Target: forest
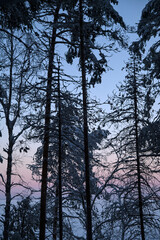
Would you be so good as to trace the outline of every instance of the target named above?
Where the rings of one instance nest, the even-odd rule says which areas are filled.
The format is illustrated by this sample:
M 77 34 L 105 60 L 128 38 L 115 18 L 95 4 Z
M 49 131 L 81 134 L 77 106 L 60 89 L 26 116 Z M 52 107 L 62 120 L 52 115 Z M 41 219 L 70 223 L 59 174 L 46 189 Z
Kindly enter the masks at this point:
M 114 0 L 0 0 L 0 146 L 0 240 L 160 240 L 160 116 L 159 103 L 160 85 L 159 81 L 160 75 L 160 0 L 145 0 L 138 23 L 134 26 L 129 25 L 118 11 L 117 7 L 121 1 Z M 122 51 L 126 51 L 128 58 L 124 59 L 123 71 L 125 76 L 123 80 L 118 79 L 115 89 L 107 95 L 104 101 L 93 96 L 92 91 L 102 84 L 107 73 L 114 70 L 110 65 L 110 59 Z M 129 41 L 131 35 L 136 35 L 136 40 Z M 112 84 L 112 80 L 106 79 L 108 87 Z M 31 177 L 25 178 L 25 172 Z

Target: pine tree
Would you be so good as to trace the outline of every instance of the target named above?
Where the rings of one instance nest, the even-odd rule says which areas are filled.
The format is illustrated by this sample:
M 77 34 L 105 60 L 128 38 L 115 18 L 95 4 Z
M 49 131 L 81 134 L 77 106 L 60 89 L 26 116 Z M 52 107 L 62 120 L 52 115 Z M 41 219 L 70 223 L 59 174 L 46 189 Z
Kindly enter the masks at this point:
M 1 31 L 4 29 L 10 28 L 12 27 L 14 29 L 21 29 L 26 30 L 26 28 L 32 28 L 32 23 L 33 19 L 38 11 L 41 5 L 42 0 L 30 0 L 26 1 L 20 0 L 10 0 L 6 1 L 2 0 L 0 2 L 0 23 L 2 27 L 0 30 Z
M 65 217 L 63 221 L 64 237 L 66 237 L 66 232 L 71 235 L 72 227 L 68 230 L 68 223 L 72 224 L 73 219 L 79 217 L 79 221 L 85 223 L 85 217 L 86 206 L 85 201 L 85 186 L 84 188 L 85 179 L 84 174 L 85 170 L 83 156 L 84 152 L 82 116 L 83 116 L 81 108 L 81 99 L 77 97 L 77 93 L 75 96 L 64 89 L 61 91 L 62 125 L 62 156 L 61 154 L 62 162 L 62 192 L 63 214 Z M 54 229 L 53 233 L 54 237 L 58 236 L 57 231 L 59 225 L 55 225 L 56 218 L 58 222 L 58 198 L 59 194 L 58 187 L 58 150 L 59 146 L 58 141 L 59 136 L 58 135 L 59 130 L 58 123 L 59 118 L 56 112 L 52 116 L 50 131 L 50 140 L 48 170 L 47 212 L 51 216 L 47 218 L 47 228 L 51 231 Z M 91 186 L 93 194 L 97 192 L 96 185 L 98 181 L 94 175 L 92 168 L 95 166 L 93 155 L 93 151 L 97 149 L 103 137 L 107 135 L 104 130 L 98 129 L 89 132 L 89 151 L 91 163 Z M 40 167 L 42 163 L 42 148 L 40 147 L 37 151 L 35 158 L 35 163 L 30 167 L 34 175 L 35 176 L 40 174 Z M 91 125 L 94 125 L 95 120 L 98 119 L 99 111 L 98 109 L 97 112 L 93 109 L 88 111 L 89 117 L 89 121 Z M 57 102 L 56 106 L 58 107 L 58 99 L 56 96 L 55 102 Z M 66 211 L 71 213 L 67 216 Z M 37 128 L 36 132 L 41 130 Z M 85 226 L 82 225 L 85 232 Z M 37 133 L 40 137 L 42 135 Z M 72 233 L 76 236 L 75 232 Z
M 116 11 L 111 4 L 118 4 L 117 1 L 99 1 L 97 5 L 97 1 L 87 1 L 83 0 L 84 17 L 83 21 L 84 29 L 83 27 L 84 46 L 84 50 L 86 58 L 86 64 L 85 62 L 86 70 L 86 75 L 89 76 L 89 81 L 93 86 L 96 83 L 101 83 L 101 77 L 104 72 L 109 69 L 107 60 L 107 56 L 106 56 L 108 52 L 117 52 L 117 43 L 122 47 L 126 47 L 127 45 L 125 37 L 125 31 L 126 27 L 124 22 L 121 16 Z M 77 15 L 80 16 L 79 10 L 79 6 L 78 4 L 74 6 L 74 11 L 71 15 L 71 20 L 70 20 L 72 24 L 70 28 L 71 34 L 71 38 L 68 51 L 66 55 L 66 59 L 68 63 L 72 64 L 74 59 L 78 57 L 81 63 L 80 56 L 81 51 L 80 44 L 80 25 L 77 21 Z M 98 39 L 100 36 L 106 44 L 101 45 Z
M 42 174 L 42 179 L 41 194 L 41 198 L 40 217 L 40 240 L 44 240 L 45 238 L 45 233 L 46 213 L 46 202 L 47 188 L 47 184 L 48 158 L 49 140 L 49 136 L 51 108 L 51 103 L 52 83 L 53 63 L 53 61 L 55 53 L 55 47 L 56 33 L 57 29 L 55 26 L 58 20 L 61 3 L 62 2 L 59 2 L 56 7 L 54 18 L 52 33 L 51 42 L 49 48 L 49 62 L 48 66 L 47 83 L 46 102 L 45 113 L 45 117 L 44 136 L 43 157 Z
M 136 225 L 141 229 L 141 239 L 145 239 L 144 224 L 146 220 L 146 216 L 143 214 L 147 211 L 143 209 L 145 209 L 147 196 L 143 194 L 145 188 L 145 193 L 146 195 L 146 188 L 149 196 L 151 190 L 149 181 L 152 179 L 152 174 L 148 173 L 152 170 L 151 169 L 154 164 L 149 167 L 147 161 L 141 154 L 140 141 L 139 137 L 142 128 L 147 124 L 148 120 L 146 113 L 146 107 L 144 110 L 145 102 L 145 98 L 147 91 L 148 93 L 147 87 L 144 83 L 144 74 L 141 73 L 142 69 L 141 68 L 142 65 L 140 57 L 137 52 L 137 43 L 134 43 L 131 49 L 131 56 L 129 61 L 126 65 L 126 69 L 127 73 L 126 78 L 123 85 L 122 83 L 118 88 L 118 93 L 114 93 L 114 96 L 107 101 L 111 107 L 111 112 L 108 114 L 106 119 L 118 129 L 113 136 L 111 141 L 114 146 L 120 157 L 119 161 L 119 165 L 122 170 L 122 186 L 124 186 L 122 195 L 126 199 L 130 199 L 130 205 L 132 201 L 133 207 L 138 206 L 139 212 L 135 213 L 136 217 L 135 216 L 134 221 L 137 219 Z M 133 193 L 135 186 L 137 190 Z M 139 216 L 139 221 L 137 217 L 137 216 Z M 136 203 L 138 205 L 133 205 Z
M 97 11 L 97 3 L 93 2 L 89 2 L 79 0 L 79 9 L 76 11 L 79 15 L 79 26 L 75 24 L 79 29 L 79 33 L 76 37 L 75 32 L 71 39 L 74 44 L 75 45 L 71 46 L 68 52 L 67 57 L 68 62 L 72 63 L 74 57 L 80 56 L 80 61 L 82 80 L 83 104 L 83 113 L 84 135 L 84 152 L 85 166 L 86 188 L 86 204 L 87 202 L 86 217 L 87 240 L 92 240 L 92 224 L 91 203 L 90 180 L 90 165 L 88 144 L 88 133 L 87 102 L 87 87 L 86 74 L 92 74 L 91 76 L 90 83 L 94 85 L 97 82 L 101 82 L 101 76 L 107 66 L 107 62 L 105 58 L 105 54 L 103 52 L 104 49 L 96 46 L 95 41 L 97 36 L 105 36 L 108 34 L 103 30 L 104 22 L 108 20 L 108 26 L 113 25 L 114 21 L 120 25 L 125 28 L 124 22 L 120 16 L 113 9 L 110 3 L 100 3 L 98 6 L 99 15 L 96 11 Z M 123 44 L 123 38 L 117 38 L 117 32 L 109 31 L 111 35 L 111 38 L 118 40 Z M 100 61 L 96 57 L 94 53 L 93 55 L 92 49 L 99 51 Z M 79 43 L 79 49 L 77 52 L 75 43 Z M 102 10 L 102 5 L 108 11 L 107 13 Z M 88 19 L 85 23 L 84 18 Z M 89 22 L 92 18 L 93 23 Z M 98 24 L 95 24 L 97 20 Z
M 146 53 L 146 55 L 143 61 L 145 66 L 145 70 L 146 68 L 150 74 L 152 81 L 150 81 L 150 85 L 152 90 L 153 99 L 150 99 L 150 104 L 154 104 L 155 100 L 159 94 L 159 85 L 160 69 L 159 65 L 160 57 L 160 53 L 159 48 L 160 44 L 157 40 L 157 36 L 159 36 L 159 29 L 160 23 L 159 18 L 160 8 L 159 1 L 157 0 L 150 0 L 143 9 L 137 32 L 140 37 L 139 44 L 141 48 L 141 50 L 145 52 L 146 51 Z M 150 148 L 151 151 L 150 154 L 159 156 L 159 146 L 158 148 L 159 142 L 159 114 L 157 111 L 157 116 L 153 122 L 149 122 L 147 126 L 142 130 L 142 137 L 144 142 L 142 144 L 146 148 L 148 144 L 148 149 Z M 146 50 L 146 46 L 147 42 L 150 42 L 151 38 L 153 43 L 152 44 L 147 51 Z M 148 136 L 145 136 L 144 131 L 148 130 Z M 147 102 L 149 101 L 146 98 Z M 155 38 L 153 41 L 153 37 Z
M 160 11 L 160 7 L 159 0 L 150 0 L 143 9 L 140 21 L 138 25 L 138 29 L 137 32 L 140 37 L 140 45 L 144 52 L 145 48 L 145 43 L 147 42 L 153 37 L 159 36 L 160 28 L 159 29 L 160 23 L 159 17 Z M 153 45 L 150 48 L 148 53 L 144 60 L 145 65 L 148 70 L 150 69 L 152 76 L 156 77 L 158 80 L 160 76 L 160 66 L 159 68 L 160 54 L 159 48 L 160 44 L 159 41 L 155 40 Z
M 138 102 L 137 93 L 138 95 L 137 86 L 137 78 L 136 73 L 137 75 L 137 68 L 136 70 L 137 65 L 136 60 L 136 54 L 134 51 L 133 56 L 133 90 L 134 108 L 134 121 L 135 135 L 136 153 L 137 174 L 138 182 L 138 191 L 139 209 L 140 220 L 141 232 L 141 236 L 142 240 L 145 240 L 144 223 L 143 203 L 142 196 L 141 178 L 141 167 L 140 162 L 139 145 L 139 136 L 138 127 L 139 122 L 138 115 L 138 105 L 137 100 Z
M 87 205 L 86 210 L 86 224 L 87 236 L 87 240 L 92 240 L 92 223 L 91 204 L 91 199 L 90 180 L 90 163 L 89 156 L 88 137 L 88 127 L 87 108 L 87 91 L 86 72 L 86 65 L 85 67 L 86 58 L 84 48 L 84 38 L 83 11 L 83 1 L 81 0 L 79 2 L 80 23 L 80 57 L 82 76 L 82 82 L 83 102 L 83 115 L 84 135 L 84 149 L 85 169 L 85 173 L 86 193 L 86 201 Z
M 57 81 L 58 99 L 58 146 L 59 144 L 58 151 L 58 183 L 59 187 L 58 191 L 59 199 L 59 236 L 60 240 L 64 239 L 63 238 L 63 227 L 62 210 L 62 121 L 61 104 L 61 92 L 60 75 L 60 62 L 58 62 L 58 77 Z
M 40 234 L 43 240 L 44 239 L 45 233 L 45 209 L 46 201 L 47 179 L 47 167 L 49 143 L 49 135 L 51 104 L 51 96 L 53 79 L 52 78 L 53 67 L 53 63 L 55 52 L 55 44 L 57 43 L 57 39 L 61 43 L 66 43 L 72 51 L 72 45 L 75 50 L 79 48 L 79 43 L 77 45 L 76 41 L 68 40 L 68 38 L 73 31 L 77 25 L 79 29 L 79 23 L 76 23 L 77 6 L 77 2 L 60 1 L 60 2 L 55 1 L 53 2 L 44 3 L 39 14 L 39 20 L 37 20 L 41 24 L 45 26 L 44 32 L 39 29 L 35 34 L 43 37 L 39 40 L 45 49 L 44 52 L 40 46 L 40 50 L 46 60 L 46 51 L 48 54 L 48 46 L 45 41 L 49 42 L 49 55 L 48 74 L 47 79 L 48 83 L 46 98 L 46 105 L 45 109 L 46 113 L 45 115 L 45 119 L 44 142 L 43 140 L 44 148 L 44 159 L 42 179 L 42 195 L 41 203 L 42 201 L 41 209 L 43 209 L 43 212 L 41 212 L 41 221 Z M 97 47 L 95 48 L 94 43 L 90 45 L 87 41 L 88 49 L 92 46 L 98 51 L 101 58 L 98 62 L 97 57 L 94 62 L 95 56 L 96 55 L 88 53 L 86 58 L 89 59 L 88 67 L 90 71 L 94 73 L 92 78 L 93 82 L 100 81 L 100 77 L 102 72 L 104 72 L 104 65 L 106 62 L 104 53 L 102 53 L 101 48 Z M 112 24 L 113 26 L 112 19 L 113 17 L 115 23 L 119 23 L 122 27 L 126 27 L 125 26 L 122 19 L 118 14 L 113 8 L 109 2 L 106 6 L 107 10 L 109 7 L 108 16 L 106 13 L 106 18 L 110 23 L 109 25 L 111 29 Z M 123 45 L 124 42 L 122 38 L 122 34 L 115 30 L 114 31 L 110 30 L 109 34 L 111 38 L 115 39 Z M 93 35 L 93 43 L 96 35 L 101 31 L 98 27 L 94 29 L 94 23 L 89 26 L 90 31 L 85 34 L 87 36 L 89 32 L 92 33 L 92 30 L 94 30 L 90 37 L 90 39 Z M 86 1 L 86 6 L 89 6 L 90 9 L 92 9 L 92 3 L 87 3 Z M 51 25 L 50 18 L 54 16 L 54 20 Z M 77 35 L 79 41 L 80 35 L 78 30 Z M 94 11 L 97 4 L 94 1 Z M 52 27 L 52 34 L 50 34 L 50 27 Z M 105 31 L 102 31 L 102 35 L 105 35 Z M 96 15 L 92 13 L 92 17 Z M 110 43 L 108 48 L 112 46 Z M 62 12 L 58 10 L 61 8 Z M 62 13 L 66 10 L 65 14 Z M 100 7 L 102 9 L 102 3 Z M 48 26 L 46 31 L 46 25 Z M 67 58 L 69 56 L 67 53 Z M 105 25 L 103 22 L 103 26 Z M 46 63 L 44 59 L 45 64 Z

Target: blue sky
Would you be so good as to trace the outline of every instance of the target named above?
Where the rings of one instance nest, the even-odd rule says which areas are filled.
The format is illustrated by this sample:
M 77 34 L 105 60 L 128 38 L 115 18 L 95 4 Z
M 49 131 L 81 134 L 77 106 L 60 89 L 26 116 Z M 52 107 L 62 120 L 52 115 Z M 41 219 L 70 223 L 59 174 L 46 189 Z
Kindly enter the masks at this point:
M 110 95 L 115 88 L 117 83 L 122 81 L 124 81 L 123 80 L 125 76 L 125 72 L 121 70 L 125 65 L 125 63 L 128 59 L 128 55 L 127 50 L 118 49 L 121 51 L 119 53 L 115 53 L 112 57 L 108 59 L 109 66 L 113 69 L 104 74 L 103 75 L 103 79 L 101 84 L 97 84 L 91 91 L 92 95 L 95 96 L 102 101 L 106 100 L 108 94 Z M 141 16 L 142 10 L 144 8 L 148 1 L 146 0 L 119 0 L 119 5 L 115 6 L 114 7 L 123 18 L 123 19 L 126 24 L 127 25 L 136 26 L 139 21 Z M 131 42 L 139 38 L 136 34 L 129 34 L 129 41 Z

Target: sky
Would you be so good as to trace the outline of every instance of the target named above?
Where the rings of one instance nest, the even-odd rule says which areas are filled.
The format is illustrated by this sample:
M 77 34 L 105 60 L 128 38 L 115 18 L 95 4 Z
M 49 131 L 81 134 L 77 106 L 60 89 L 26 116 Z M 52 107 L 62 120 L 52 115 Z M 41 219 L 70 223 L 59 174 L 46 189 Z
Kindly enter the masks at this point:
M 126 66 L 125 65 L 126 60 L 127 61 L 129 56 L 127 50 L 124 50 L 119 48 L 120 52 L 118 53 L 113 54 L 113 56 L 109 59 L 108 60 L 109 65 L 113 70 L 108 71 L 104 74 L 103 75 L 102 83 L 101 84 L 97 84 L 91 91 L 92 95 L 95 96 L 102 101 L 106 100 L 108 94 L 110 95 L 115 88 L 117 83 L 123 81 L 125 76 L 125 71 L 122 71 L 122 67 Z M 144 8 L 148 1 L 146 0 L 119 0 L 119 4 L 117 6 L 113 6 L 122 17 L 126 25 L 135 26 L 137 25 L 140 19 L 142 10 Z M 136 34 L 129 34 L 129 40 L 130 44 L 133 41 L 138 40 L 138 35 Z
M 102 101 L 106 101 L 107 95 L 112 93 L 117 83 L 123 81 L 125 74 L 121 69 L 125 66 L 125 62 L 128 58 L 128 54 L 126 50 L 122 50 L 118 53 L 115 53 L 108 61 L 110 66 L 113 70 L 103 74 L 102 82 L 101 84 L 97 84 L 94 88 L 90 89 L 91 95 L 91 96 L 95 96 Z M 129 25 L 134 26 L 138 23 L 141 16 L 141 12 L 144 7 L 148 1 L 146 0 L 119 0 L 119 5 L 114 7 L 115 8 L 123 18 L 126 25 Z M 26 170 L 26 165 L 30 162 L 32 162 L 34 149 L 33 151 L 33 148 L 28 154 L 22 155 L 21 156 L 21 162 L 19 162 L 17 169 L 21 174 L 23 171 L 23 177 L 24 175 L 26 181 L 31 183 L 31 172 L 28 170 Z M 2 151 L 4 144 L 6 145 L 5 141 L 7 141 L 7 138 L 2 137 L 4 138 L 0 138 L 0 151 Z M 6 165 L 0 163 L 0 173 L 5 174 L 6 169 Z M 138 36 L 135 34 L 131 34 L 129 35 L 131 43 L 134 40 L 138 39 Z M 5 128 L 1 127 L 2 133 L 2 135 Z M 2 122 L 1 125 L 2 127 Z M 33 186 L 33 181 L 32 184 Z

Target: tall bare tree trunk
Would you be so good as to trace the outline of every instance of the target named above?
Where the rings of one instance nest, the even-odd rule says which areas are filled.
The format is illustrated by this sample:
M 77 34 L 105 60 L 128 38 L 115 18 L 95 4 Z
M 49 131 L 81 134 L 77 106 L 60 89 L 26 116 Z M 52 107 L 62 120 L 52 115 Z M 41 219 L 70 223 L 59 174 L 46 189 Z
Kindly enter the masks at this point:
M 54 212 L 53 227 L 53 240 L 56 240 L 57 238 L 57 229 L 58 215 L 58 198 L 59 194 L 58 193 L 59 188 L 60 187 L 56 186 L 56 194 L 55 205 Z
M 7 162 L 8 160 L 7 167 L 7 179 L 5 189 L 6 193 L 4 194 L 6 194 L 6 198 L 5 213 L 4 230 L 4 231 L 3 235 L 5 240 L 8 240 L 9 234 L 9 229 L 10 213 L 11 197 L 11 182 L 12 166 L 12 156 L 13 148 L 11 137 L 9 137 L 9 147 L 7 151 L 8 155 L 8 157 Z
M 90 168 L 89 157 L 88 138 L 88 129 L 87 110 L 87 85 L 86 78 L 85 59 L 84 41 L 83 26 L 83 9 L 82 0 L 79 0 L 79 4 L 80 20 L 80 56 L 82 75 L 82 82 L 83 102 L 83 111 L 84 131 L 84 144 L 85 164 L 85 172 L 86 192 L 86 201 L 87 205 L 86 212 L 86 222 L 87 236 L 87 240 L 92 240 L 92 225 L 91 206 L 91 202 L 90 183 Z
M 46 209 L 47 181 L 48 162 L 49 142 L 50 121 L 51 107 L 51 103 L 52 83 L 53 63 L 55 52 L 55 48 L 56 32 L 57 28 L 55 27 L 55 23 L 57 23 L 59 14 L 60 6 L 60 1 L 56 9 L 54 17 L 54 21 L 53 26 L 51 44 L 50 43 L 49 62 L 48 70 L 47 83 L 46 101 L 45 114 L 45 118 L 44 137 L 43 156 L 42 175 L 41 194 L 40 213 L 40 230 L 39 239 L 41 240 L 45 240 L 45 234 L 46 214 Z
M 8 148 L 6 151 L 8 155 L 7 162 L 7 174 L 6 172 L 7 178 L 5 186 L 6 201 L 5 210 L 4 233 L 3 231 L 4 240 L 8 240 L 9 236 L 9 228 L 10 214 L 11 196 L 11 183 L 12 165 L 12 155 L 14 142 L 13 133 L 13 125 L 14 125 L 13 121 L 10 120 L 10 110 L 12 102 L 12 94 L 13 88 L 12 90 L 13 80 L 12 76 L 13 74 L 13 56 L 14 52 L 13 47 L 13 38 L 11 34 L 10 39 L 11 46 L 10 55 L 11 53 L 10 62 L 10 72 L 9 89 L 9 93 L 8 106 L 6 106 L 6 114 L 5 112 L 6 123 L 8 131 L 8 137 L 9 141 Z M 11 31 L 12 33 L 12 30 Z
M 60 62 L 58 62 L 58 118 L 59 124 L 58 128 L 59 132 L 59 163 L 58 176 L 59 182 L 58 180 L 59 186 L 59 239 L 62 240 L 63 240 L 63 227 L 62 210 L 62 139 L 61 124 L 62 126 L 61 119 L 61 98 L 60 81 Z
M 141 184 L 141 176 L 140 163 L 139 146 L 138 128 L 138 117 L 137 96 L 137 86 L 136 75 L 136 71 L 135 56 L 134 58 L 134 109 L 135 127 L 136 145 L 136 151 L 137 169 L 138 186 L 138 190 L 139 206 L 140 222 L 141 232 L 141 236 L 142 240 L 145 240 L 144 224 L 143 207 L 142 195 Z

